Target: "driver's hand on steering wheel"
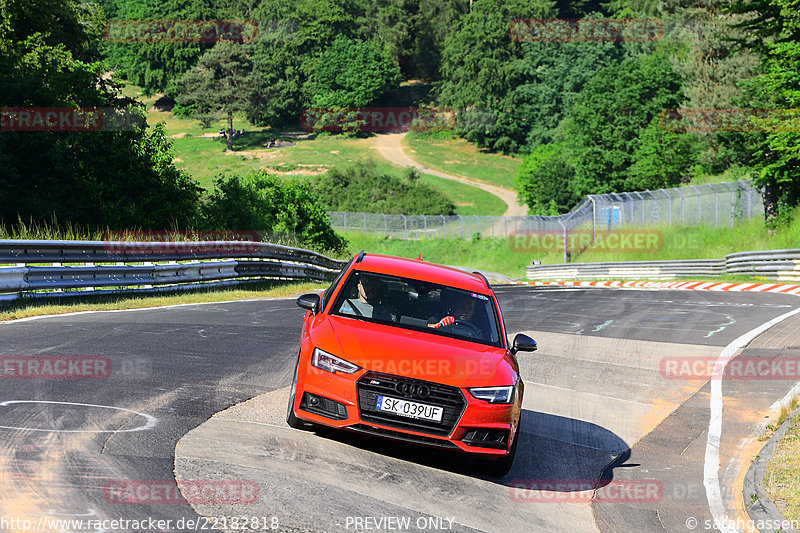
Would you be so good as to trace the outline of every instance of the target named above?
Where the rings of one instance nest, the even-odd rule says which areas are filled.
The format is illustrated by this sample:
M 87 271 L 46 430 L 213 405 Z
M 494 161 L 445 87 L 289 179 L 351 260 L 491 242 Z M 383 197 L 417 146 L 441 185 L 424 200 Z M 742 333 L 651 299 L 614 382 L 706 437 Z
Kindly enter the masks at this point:
M 429 324 L 430 327 L 437 328 L 444 326 L 452 325 L 455 321 L 455 318 L 452 316 L 446 316 L 443 318 L 438 322 L 434 324 Z

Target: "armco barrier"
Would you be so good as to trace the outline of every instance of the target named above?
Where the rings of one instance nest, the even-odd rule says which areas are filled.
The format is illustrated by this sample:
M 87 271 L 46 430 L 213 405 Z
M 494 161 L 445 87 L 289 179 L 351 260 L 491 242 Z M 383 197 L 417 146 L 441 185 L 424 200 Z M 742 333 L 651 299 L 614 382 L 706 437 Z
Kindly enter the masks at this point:
M 0 266 L 0 282 L 0 300 L 8 301 L 21 297 L 40 297 L 98 293 L 143 292 L 170 289 L 191 289 L 211 285 L 232 285 L 268 279 L 329 281 L 346 263 L 311 251 L 266 243 L 234 241 L 177 242 L 70 241 L 44 241 L 0 240 Z
M 800 281 L 800 249 L 776 250 L 732 253 L 721 259 L 676 260 L 668 261 L 642 261 L 562 264 L 558 265 L 534 265 L 526 268 L 526 278 L 530 280 L 588 279 L 642 279 L 665 280 L 684 278 L 715 278 L 725 274 L 749 276 L 760 280 L 781 281 Z

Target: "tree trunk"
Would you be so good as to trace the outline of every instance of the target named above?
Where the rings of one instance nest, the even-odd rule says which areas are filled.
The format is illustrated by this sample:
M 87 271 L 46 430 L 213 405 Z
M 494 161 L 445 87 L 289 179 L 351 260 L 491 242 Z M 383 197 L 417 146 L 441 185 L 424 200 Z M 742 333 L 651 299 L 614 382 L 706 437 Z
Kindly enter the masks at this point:
M 233 126 L 233 113 L 228 111 L 228 124 L 226 132 L 227 147 L 226 151 L 233 151 L 233 137 L 234 133 Z

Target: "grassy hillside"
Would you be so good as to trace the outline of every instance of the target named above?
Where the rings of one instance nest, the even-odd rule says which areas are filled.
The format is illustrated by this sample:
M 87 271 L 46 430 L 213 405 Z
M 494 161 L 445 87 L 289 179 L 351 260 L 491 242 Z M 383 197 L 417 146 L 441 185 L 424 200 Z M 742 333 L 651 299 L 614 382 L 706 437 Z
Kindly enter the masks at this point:
M 175 116 L 171 112 L 157 110 L 154 106 L 157 97 L 143 97 L 141 89 L 129 84 L 123 92 L 128 96 L 140 99 L 147 107 L 148 123 L 153 124 L 163 121 L 174 144 L 176 166 L 186 170 L 205 188 L 211 188 L 215 177 L 221 173 L 243 174 L 253 170 L 263 169 L 275 174 L 303 178 L 323 173 L 332 166 L 343 165 L 367 159 L 374 159 L 380 172 L 401 174 L 402 168 L 383 159 L 371 148 L 372 138 L 354 138 L 325 134 L 318 135 L 303 131 L 293 132 L 279 132 L 254 126 L 243 117 L 237 117 L 233 128 L 246 130 L 246 134 L 234 141 L 234 152 L 227 153 L 224 139 L 216 134 L 226 125 L 221 119 L 204 129 L 198 121 Z M 420 180 L 445 193 L 456 205 L 458 215 L 501 215 L 506 207 L 502 200 L 478 188 L 443 179 L 424 173 Z M 277 147 L 266 148 L 270 140 L 278 142 Z M 505 156 L 495 156 L 500 160 Z

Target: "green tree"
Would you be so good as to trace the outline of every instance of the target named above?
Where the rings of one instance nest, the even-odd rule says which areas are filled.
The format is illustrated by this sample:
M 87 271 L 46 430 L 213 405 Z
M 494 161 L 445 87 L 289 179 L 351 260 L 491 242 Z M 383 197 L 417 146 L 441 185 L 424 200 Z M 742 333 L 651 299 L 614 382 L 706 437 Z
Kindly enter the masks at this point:
M 528 129 L 515 117 L 519 106 L 524 103 L 514 91 L 521 81 L 521 75 L 516 63 L 522 56 L 522 43 L 513 41 L 509 35 L 509 23 L 514 18 L 547 18 L 555 15 L 555 2 L 548 0 L 525 1 L 486 0 L 472 3 L 472 10 L 459 19 L 446 39 L 441 62 L 442 81 L 437 85 L 440 92 L 439 101 L 441 105 L 459 110 L 486 109 L 496 120 L 482 121 L 469 121 L 470 129 L 458 129 L 461 135 L 482 147 L 505 152 L 516 152 L 525 141 Z
M 283 242 L 290 245 L 299 245 L 324 251 L 339 252 L 345 249 L 346 240 L 334 232 L 323 205 L 305 182 L 283 180 L 267 173 L 254 171 L 243 177 L 235 176 L 221 176 L 215 180 L 215 187 L 202 207 L 206 222 L 211 229 L 264 231 L 271 242 Z
M 697 161 L 703 141 L 693 134 L 667 131 L 662 125 L 660 117 L 654 117 L 646 129 L 640 134 L 637 147 L 633 155 L 633 162 L 628 171 L 628 178 L 626 183 L 630 190 L 647 190 L 661 188 L 671 188 L 690 181 L 692 168 Z
M 526 134 L 523 144 L 532 147 L 552 141 L 555 128 L 568 112 L 587 81 L 601 69 L 612 64 L 620 63 L 624 55 L 624 50 L 619 44 L 590 42 L 558 43 L 523 43 L 524 56 L 515 64 L 520 76 L 519 84 L 513 90 L 513 98 L 520 102 L 515 116 L 519 122 L 525 124 Z
M 519 196 L 528 207 L 531 214 L 546 215 L 564 213 L 570 210 L 581 198 L 572 191 L 572 183 L 575 173 L 567 145 L 563 143 L 552 143 L 536 146 L 525 158 L 519 168 L 516 178 L 516 185 Z
M 356 14 L 344 8 L 341 2 L 330 0 L 297 0 L 293 2 L 278 0 L 269 0 L 261 3 L 253 12 L 253 16 L 261 25 L 272 25 L 277 31 L 259 32 L 259 38 L 253 54 L 253 70 L 252 87 L 255 98 L 248 117 L 253 123 L 275 127 L 295 127 L 299 123 L 302 111 L 311 105 L 311 98 L 307 91 L 307 82 L 313 74 L 319 57 L 339 35 L 354 38 Z
M 363 107 L 373 102 L 382 95 L 396 88 L 401 78 L 399 67 L 389 54 L 371 43 L 363 41 L 353 41 L 340 36 L 322 53 L 317 61 L 313 75 L 306 85 L 313 107 Z
M 133 227 L 160 229 L 193 224 L 199 188 L 187 175 L 174 167 L 170 144 L 161 126 L 147 132 L 142 108 L 131 100 L 118 96 L 118 86 L 103 76 L 104 64 L 76 59 L 68 44 L 54 43 L 52 34 L 35 33 L 29 36 L 0 37 L 0 99 L 5 107 L 104 107 L 105 117 L 119 113 L 130 119 L 125 127 L 109 131 L 44 131 L 40 132 L 6 131 L 0 137 L 0 221 L 13 225 L 19 220 L 50 221 L 79 224 L 83 226 L 120 228 Z M 37 16 L 21 4 L 6 4 L 0 16 L 0 26 L 7 27 L 11 21 L 17 21 L 21 27 L 38 27 L 37 22 L 26 19 Z M 70 11 L 76 7 L 69 0 L 60 4 L 59 9 Z
M 117 69 L 120 76 L 143 88 L 145 94 L 165 93 L 170 96 L 175 96 L 177 89 L 175 85 L 182 75 L 194 65 L 206 51 L 213 47 L 214 43 L 178 41 L 128 42 L 126 36 L 117 37 L 111 36 L 106 49 L 107 59 L 111 67 Z M 121 20 L 130 20 L 135 25 L 140 21 L 188 21 L 224 19 L 228 18 L 227 11 L 213 0 L 124 0 L 116 3 L 116 10 L 112 16 Z
M 730 12 L 746 16 L 745 20 L 737 24 L 737 28 L 745 30 L 746 34 L 740 41 L 743 46 L 758 53 L 760 57 L 760 74 L 745 84 L 747 90 L 741 101 L 747 107 L 776 110 L 776 116 L 784 115 L 784 120 L 774 120 L 760 125 L 754 120 L 755 132 L 727 137 L 732 147 L 738 148 L 748 156 L 746 163 L 756 171 L 755 184 L 763 188 L 766 220 L 770 225 L 790 216 L 792 208 L 800 203 L 800 133 L 797 128 L 798 118 L 796 111 L 800 104 L 800 0 L 736 0 L 729 8 Z
M 573 146 L 575 172 L 574 191 L 580 196 L 592 193 L 620 192 L 632 189 L 632 184 L 628 182 L 628 171 L 634 160 L 633 155 L 640 143 L 638 135 L 665 109 L 673 109 L 679 107 L 684 98 L 679 74 L 675 72 L 668 58 L 663 53 L 627 59 L 621 63 L 604 68 L 588 82 L 576 99 L 565 126 L 566 136 Z
M 226 136 L 227 144 L 226 151 L 233 151 L 234 121 L 234 114 L 248 110 L 252 99 L 251 95 L 252 63 L 247 44 L 220 42 L 202 56 L 197 65 L 184 74 L 178 84 L 180 93 L 176 102 L 189 109 L 191 114 L 206 127 L 214 120 L 224 116 L 227 120 Z

